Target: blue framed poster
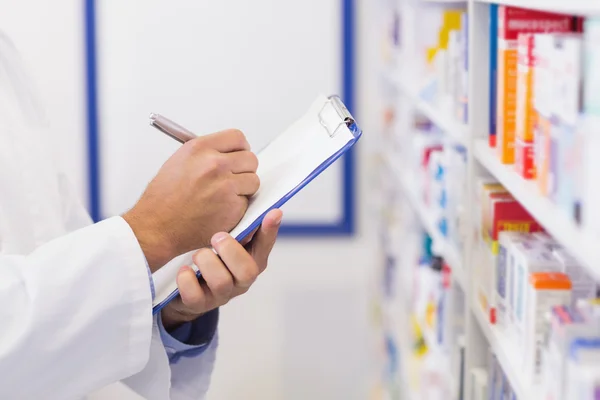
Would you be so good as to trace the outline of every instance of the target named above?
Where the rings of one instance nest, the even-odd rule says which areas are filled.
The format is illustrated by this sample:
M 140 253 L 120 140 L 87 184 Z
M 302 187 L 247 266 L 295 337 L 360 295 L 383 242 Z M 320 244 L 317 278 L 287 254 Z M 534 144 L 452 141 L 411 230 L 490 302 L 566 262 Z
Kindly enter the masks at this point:
M 90 212 L 95 221 L 122 212 L 135 201 L 162 162 L 176 149 L 176 144 L 168 142 L 147 128 L 147 117 L 150 112 L 161 112 L 193 130 L 204 129 L 209 132 L 234 124 L 246 133 L 254 147 L 259 147 L 303 113 L 319 90 L 340 94 L 348 108 L 354 112 L 355 52 L 355 0 L 309 0 L 301 2 L 226 0 L 215 2 L 191 0 L 168 2 L 157 0 L 133 0 L 126 2 L 104 2 L 85 0 L 87 83 L 87 114 Z M 351 236 L 355 229 L 355 155 L 351 151 L 332 168 L 295 198 L 281 228 L 281 235 L 298 236 Z M 265 12 L 256 12 L 262 6 Z

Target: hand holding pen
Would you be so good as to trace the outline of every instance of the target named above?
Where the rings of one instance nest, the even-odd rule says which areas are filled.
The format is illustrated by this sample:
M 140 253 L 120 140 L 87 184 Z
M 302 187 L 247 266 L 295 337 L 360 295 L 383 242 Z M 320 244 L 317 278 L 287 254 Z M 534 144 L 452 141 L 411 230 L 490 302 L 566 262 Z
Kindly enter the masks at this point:
M 163 165 L 134 208 L 123 216 L 133 229 L 153 271 L 175 257 L 193 250 L 210 246 L 212 236 L 219 232 L 228 232 L 236 226 L 246 212 L 248 200 L 259 188 L 259 179 L 256 173 L 258 162 L 242 132 L 238 130 L 228 130 L 199 137 L 182 127 L 154 113 L 151 117 L 151 125 L 184 144 Z
M 167 330 L 175 329 L 183 323 L 195 320 L 210 311 L 227 303 L 233 298 L 244 294 L 267 267 L 269 255 L 275 243 L 282 217 L 281 210 L 272 210 L 265 217 L 261 226 L 250 242 L 239 243 L 227 233 L 228 229 L 217 229 L 221 218 L 237 216 L 224 224 L 230 224 L 244 213 L 247 206 L 246 196 L 254 193 L 258 188 L 258 178 L 255 173 L 258 165 L 257 159 L 249 150 L 249 146 L 241 132 L 233 130 L 223 132 L 199 138 L 186 129 L 159 115 L 151 114 L 151 125 L 184 145 L 179 152 L 184 153 L 183 157 L 191 155 L 194 159 L 198 158 L 202 169 L 202 160 L 209 162 L 203 166 L 207 176 L 195 176 L 202 179 L 195 183 L 201 188 L 205 185 L 216 188 L 211 199 L 223 208 L 211 216 L 212 222 L 207 226 L 211 233 L 210 240 L 212 251 L 203 248 L 194 254 L 193 261 L 203 279 L 199 280 L 195 271 L 189 266 L 181 267 L 176 278 L 180 295 L 162 309 L 162 322 Z M 191 203 L 184 206 L 193 209 L 202 209 L 206 204 Z M 197 221 L 189 221 L 201 227 L 204 223 Z M 165 170 L 173 168 L 165 164 Z M 213 180 L 205 179 L 212 175 Z

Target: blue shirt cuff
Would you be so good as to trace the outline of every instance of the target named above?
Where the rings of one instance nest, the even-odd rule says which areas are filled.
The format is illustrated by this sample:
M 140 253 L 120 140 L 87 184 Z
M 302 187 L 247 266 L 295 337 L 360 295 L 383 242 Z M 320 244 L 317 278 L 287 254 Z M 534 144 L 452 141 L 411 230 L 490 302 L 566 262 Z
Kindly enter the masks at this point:
M 165 348 L 171 364 L 176 363 L 182 357 L 196 357 L 203 353 L 210 344 L 216 333 L 219 319 L 219 309 L 215 309 L 205 314 L 194 321 L 184 324 L 168 333 L 162 322 L 161 313 L 159 313 L 158 320 L 158 325 L 162 341 Z
M 155 296 L 155 287 L 153 279 L 151 270 L 146 260 L 146 265 L 148 273 L 150 284 L 151 296 L 152 294 L 152 299 L 154 302 Z

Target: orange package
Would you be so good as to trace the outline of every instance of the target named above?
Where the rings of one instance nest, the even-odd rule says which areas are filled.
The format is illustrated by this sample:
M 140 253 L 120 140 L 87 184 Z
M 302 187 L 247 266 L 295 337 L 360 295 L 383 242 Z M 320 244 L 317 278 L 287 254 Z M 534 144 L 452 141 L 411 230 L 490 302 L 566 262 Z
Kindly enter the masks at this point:
M 518 60 L 517 41 L 520 33 L 569 32 L 572 28 L 572 17 L 567 15 L 550 13 L 500 5 L 499 10 L 498 43 L 498 68 L 497 113 L 497 130 L 496 149 L 501 162 L 505 164 L 515 164 L 515 143 L 517 119 L 517 71 Z
M 519 34 L 518 39 L 518 60 L 516 126 L 515 157 L 515 166 L 517 173 L 526 179 L 534 179 L 536 174 L 535 169 L 533 143 L 534 131 L 536 124 L 536 113 L 533 100 L 533 82 L 534 66 L 535 62 L 533 49 L 534 45 L 534 34 Z

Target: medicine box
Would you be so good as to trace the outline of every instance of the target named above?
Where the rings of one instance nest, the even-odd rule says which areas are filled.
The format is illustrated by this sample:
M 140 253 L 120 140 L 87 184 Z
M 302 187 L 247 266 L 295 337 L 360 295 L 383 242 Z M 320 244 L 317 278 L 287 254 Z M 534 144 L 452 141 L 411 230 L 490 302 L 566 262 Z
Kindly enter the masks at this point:
M 582 69 L 582 38 L 580 34 L 571 33 L 567 34 L 555 34 L 553 38 L 554 43 L 553 58 L 554 74 L 553 117 L 556 121 L 552 129 L 551 156 L 557 158 L 550 161 L 551 168 L 549 172 L 550 180 L 554 185 L 549 188 L 551 197 L 558 206 L 563 209 L 570 219 L 575 219 L 576 203 L 576 181 L 580 173 L 578 160 L 580 159 L 579 148 L 577 139 L 580 116 L 582 109 L 581 99 Z
M 600 171 L 600 135 L 598 135 L 597 128 L 600 124 L 600 17 L 591 17 L 586 19 L 584 33 L 584 77 L 585 85 L 583 89 L 585 123 L 583 145 L 584 152 L 583 157 L 583 181 L 581 185 L 582 191 L 582 224 L 587 232 L 596 239 L 600 239 L 600 199 L 600 185 L 598 185 L 598 171 Z
M 517 99 L 517 42 L 519 33 L 564 32 L 569 32 L 572 28 L 572 21 L 570 16 L 562 15 L 507 6 L 499 6 L 498 42 L 498 70 L 497 101 L 496 148 L 501 162 L 507 164 L 513 164 L 515 160 L 515 142 Z
M 544 314 L 554 306 L 569 303 L 571 294 L 571 282 L 566 274 L 555 272 L 534 272 L 529 275 L 529 284 L 527 294 L 527 313 L 524 326 L 525 330 L 524 340 L 521 347 L 524 352 L 525 372 L 527 381 L 531 384 L 536 384 L 540 382 L 542 365 L 541 362 L 541 353 L 545 334 L 544 329 L 545 325 L 544 320 Z
M 566 370 L 570 344 L 577 338 L 590 338 L 597 337 L 600 332 L 597 326 L 591 324 L 582 317 L 576 308 L 563 305 L 551 307 L 551 318 L 550 331 L 548 337 L 547 349 L 543 362 L 543 368 L 544 374 L 542 378 L 545 395 L 544 399 L 551 400 L 560 400 L 566 398 Z
M 460 86 L 458 104 L 458 120 L 463 123 L 468 123 L 468 50 L 469 46 L 468 33 L 468 13 L 462 13 L 460 36 L 460 55 L 459 59 L 460 63 L 459 67 L 460 71 Z
M 499 233 L 503 231 L 513 231 L 526 233 L 530 233 L 542 231 L 542 228 L 523 206 L 508 193 L 503 192 L 493 193 L 492 191 L 487 199 L 484 199 L 484 213 L 484 239 L 494 255 L 498 255 L 498 243 Z
M 550 251 L 559 248 L 563 248 L 560 242 L 545 232 L 534 232 L 531 236 L 544 248 Z
M 533 50 L 534 40 L 534 35 L 530 34 L 519 34 L 517 44 L 518 61 L 517 72 L 517 94 L 516 117 L 515 167 L 517 172 L 526 179 L 531 179 L 535 178 L 535 171 L 533 142 L 534 132 L 536 121 L 535 110 L 533 102 L 533 90 L 534 54 Z
M 498 108 L 497 104 L 498 78 L 498 24 L 498 4 L 489 4 L 489 26 L 490 48 L 489 58 L 490 70 L 489 93 L 489 146 L 493 148 L 496 146 L 496 135 L 497 129 L 496 125 L 497 121 L 497 112 Z
M 571 304 L 574 308 L 579 301 L 579 300 L 593 298 L 596 296 L 596 285 L 595 281 L 586 268 L 581 265 L 572 255 L 562 248 L 555 248 L 552 253 L 561 266 L 561 272 L 562 272 L 568 275 L 572 283 L 572 300 Z
M 513 303 L 509 305 L 509 319 L 512 323 L 507 328 L 509 335 L 515 339 L 515 342 L 520 351 L 524 349 L 525 339 L 525 333 L 527 329 L 528 321 L 528 316 L 527 312 L 528 308 L 528 289 L 530 282 L 530 277 L 536 273 L 559 272 L 561 268 L 560 264 L 550 252 L 542 248 L 538 243 L 526 241 L 514 244 L 511 248 L 510 256 L 514 258 L 515 264 L 513 285 L 510 290 L 514 292 L 513 297 Z
M 489 200 L 492 195 L 500 194 L 510 196 L 507 190 L 500 184 L 491 179 L 481 179 L 478 183 L 479 190 L 477 190 L 478 197 L 476 202 L 478 209 L 476 215 L 480 216 L 475 226 L 479 240 L 476 242 L 474 263 L 477 267 L 475 270 L 475 281 L 477 285 L 477 298 L 482 309 L 487 315 L 492 322 L 495 317 L 490 315 L 492 301 L 491 296 L 493 292 L 492 281 L 490 278 L 490 271 L 494 270 L 495 257 L 492 253 L 486 240 L 487 236 L 485 232 L 490 229 L 492 224 Z
M 541 195 L 547 195 L 548 191 L 548 175 L 550 168 L 550 134 L 552 109 L 553 73 L 552 68 L 554 44 L 552 34 L 536 34 L 534 37 L 533 52 L 535 60 L 535 65 L 533 75 L 533 100 L 536 117 L 536 123 L 534 132 L 536 177 Z
M 500 232 L 509 231 L 528 233 L 542 231 L 541 227 L 525 209 L 508 193 L 502 187 L 491 187 L 487 188 L 486 195 L 482 200 L 482 218 L 484 225 L 482 231 L 483 238 L 488 256 L 488 261 L 481 264 L 480 298 L 491 324 L 495 324 L 497 320 L 496 309 L 497 273 L 499 246 L 498 240 Z
M 575 340 L 571 343 L 567 368 L 567 392 L 566 399 L 588 399 L 593 400 L 597 399 L 599 390 L 598 385 L 600 378 L 600 338 L 587 339 L 580 338 Z
M 531 235 L 526 233 L 518 232 L 505 231 L 499 233 L 499 248 L 496 271 L 497 276 L 496 281 L 496 300 L 495 302 L 497 310 L 497 324 L 499 328 L 506 328 L 510 323 L 509 319 L 511 298 L 514 305 L 514 292 L 512 289 L 514 285 L 515 274 L 514 272 L 516 265 L 515 253 L 512 248 L 513 246 L 526 241 L 531 242 L 537 240 Z

